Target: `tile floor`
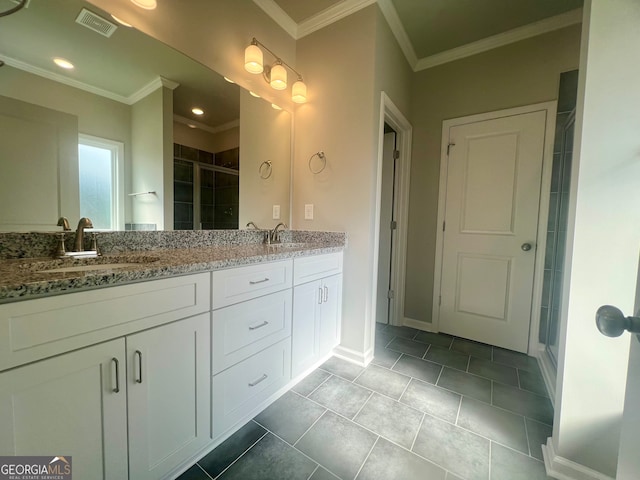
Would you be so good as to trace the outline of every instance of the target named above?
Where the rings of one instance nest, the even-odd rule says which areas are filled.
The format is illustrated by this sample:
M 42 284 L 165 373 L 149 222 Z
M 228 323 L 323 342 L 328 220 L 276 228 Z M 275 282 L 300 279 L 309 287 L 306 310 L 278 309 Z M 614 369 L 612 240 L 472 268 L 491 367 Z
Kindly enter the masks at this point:
M 330 359 L 181 476 L 179 480 L 241 479 L 362 480 L 368 479 L 393 480 L 529 480 L 546 479 L 540 446 L 550 436 L 553 413 L 536 360 L 521 354 L 445 335 L 418 331 L 411 328 L 377 325 L 375 360 L 365 369 L 334 357 Z

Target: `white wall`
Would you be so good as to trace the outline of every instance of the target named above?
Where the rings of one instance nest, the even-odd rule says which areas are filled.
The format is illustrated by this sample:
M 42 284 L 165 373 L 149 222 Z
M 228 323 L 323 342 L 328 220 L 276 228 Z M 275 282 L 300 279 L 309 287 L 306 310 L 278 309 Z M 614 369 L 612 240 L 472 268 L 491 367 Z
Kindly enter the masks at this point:
M 595 311 L 602 304 L 614 304 L 629 316 L 633 313 L 640 234 L 638 207 L 640 201 L 640 94 L 636 81 L 640 76 L 640 63 L 631 60 L 640 44 L 640 4 L 635 0 L 593 0 L 585 2 L 585 15 L 580 70 L 571 193 L 567 265 L 564 289 L 557 395 L 553 437 L 555 451 L 561 456 L 610 476 L 615 476 L 630 338 L 628 334 L 616 339 L 604 337 L 595 328 Z

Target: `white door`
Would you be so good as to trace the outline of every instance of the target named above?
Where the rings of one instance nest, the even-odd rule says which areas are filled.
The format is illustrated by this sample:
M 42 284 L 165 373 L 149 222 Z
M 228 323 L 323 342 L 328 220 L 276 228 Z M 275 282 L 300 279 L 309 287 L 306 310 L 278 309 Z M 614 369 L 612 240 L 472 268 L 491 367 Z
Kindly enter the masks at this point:
M 534 272 L 539 203 L 546 122 L 546 110 L 532 112 L 452 126 L 449 131 L 450 150 L 447 171 L 439 319 L 439 328 L 443 332 L 522 352 L 527 352 Z
M 383 155 L 380 215 L 379 248 L 378 275 L 377 297 L 376 322 L 386 324 L 393 323 L 390 318 L 390 314 L 393 310 L 389 296 L 391 271 L 392 237 L 393 231 L 390 226 L 393 219 L 395 164 L 394 154 L 395 146 L 395 132 L 384 134 L 383 149 Z
M 210 394 L 209 385 L 211 368 L 209 314 L 197 316 L 126 337 L 128 366 L 127 387 L 129 422 L 129 456 L 130 478 L 139 480 L 166 478 L 167 474 L 200 451 L 210 440 Z

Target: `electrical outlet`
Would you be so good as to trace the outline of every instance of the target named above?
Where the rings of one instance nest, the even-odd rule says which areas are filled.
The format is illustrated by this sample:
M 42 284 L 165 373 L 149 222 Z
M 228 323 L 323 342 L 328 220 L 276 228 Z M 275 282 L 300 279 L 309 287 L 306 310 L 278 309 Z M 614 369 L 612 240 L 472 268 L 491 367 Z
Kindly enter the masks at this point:
M 279 220 L 280 218 L 280 205 L 273 205 L 272 210 L 272 219 L 275 220 Z
M 305 220 L 313 220 L 314 216 L 314 205 L 312 204 L 305 204 L 305 211 L 304 209 L 305 215 Z

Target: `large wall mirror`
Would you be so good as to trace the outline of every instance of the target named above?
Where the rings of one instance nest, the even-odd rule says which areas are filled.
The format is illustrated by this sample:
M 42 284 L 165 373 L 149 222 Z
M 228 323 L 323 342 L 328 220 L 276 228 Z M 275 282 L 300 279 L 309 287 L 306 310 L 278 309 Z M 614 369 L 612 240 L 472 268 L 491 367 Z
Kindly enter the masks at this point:
M 53 230 L 59 216 L 66 216 L 73 223 L 81 216 L 92 216 L 97 229 L 182 229 L 243 228 L 249 221 L 268 226 L 278 220 L 289 222 L 290 210 L 291 153 L 291 114 L 253 96 L 206 67 L 133 28 L 121 24 L 107 12 L 81 0 L 29 0 L 28 7 L 0 19 L 0 117 L 0 231 Z M 53 63 L 54 57 L 70 61 L 75 68 L 66 69 Z M 0 0 L 0 11 L 15 5 L 11 0 Z M 192 109 L 199 108 L 205 113 L 198 115 Z

